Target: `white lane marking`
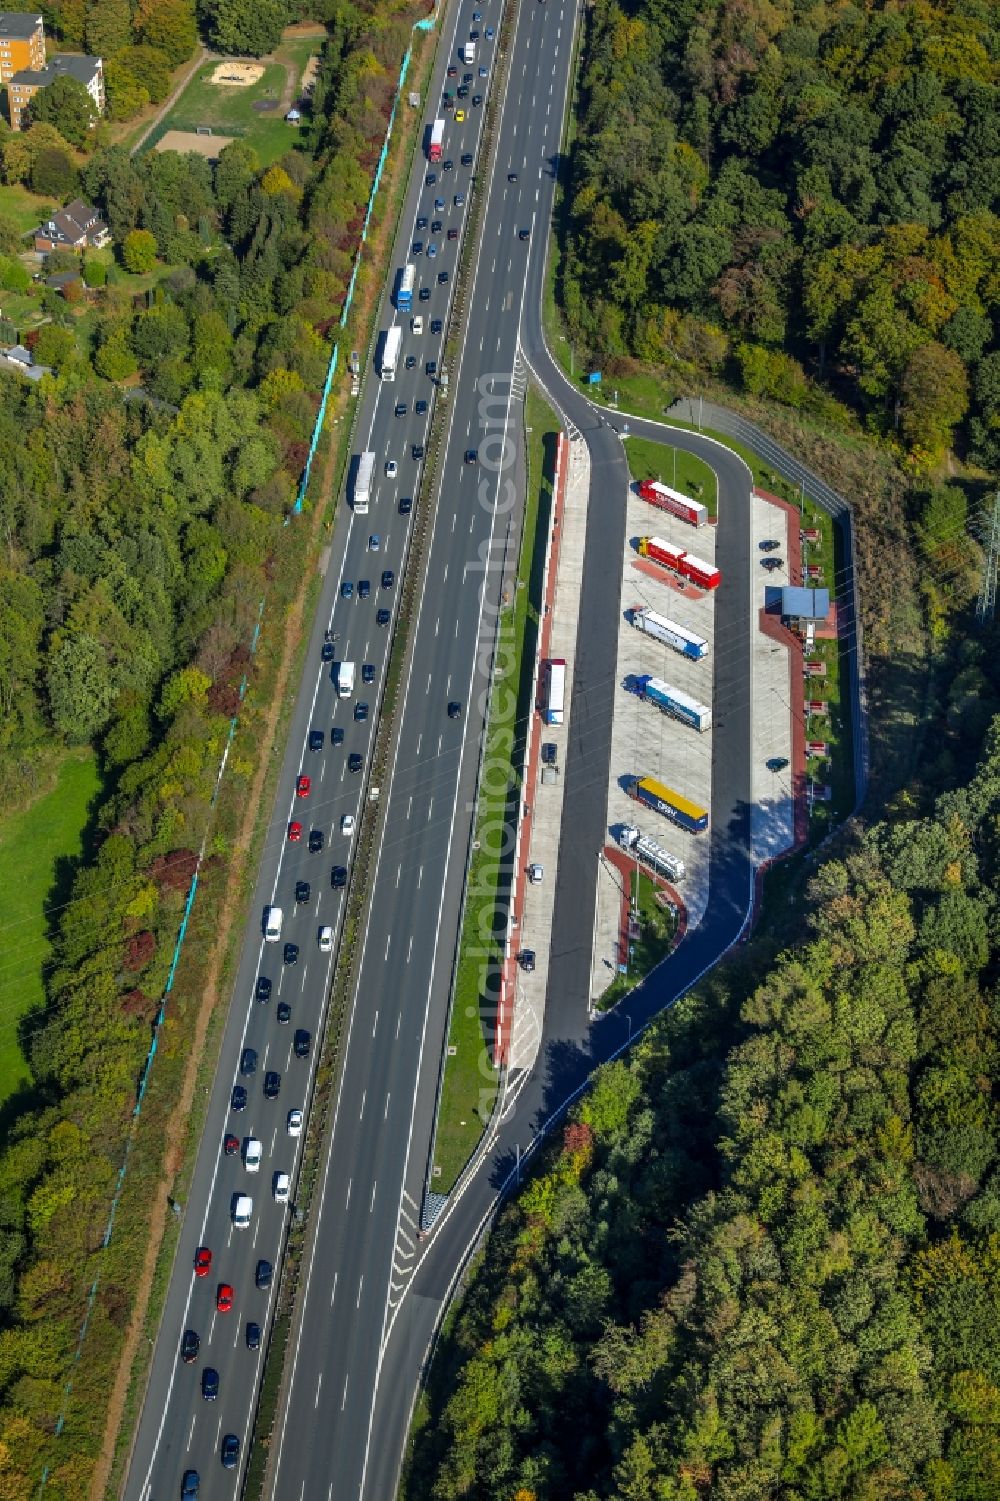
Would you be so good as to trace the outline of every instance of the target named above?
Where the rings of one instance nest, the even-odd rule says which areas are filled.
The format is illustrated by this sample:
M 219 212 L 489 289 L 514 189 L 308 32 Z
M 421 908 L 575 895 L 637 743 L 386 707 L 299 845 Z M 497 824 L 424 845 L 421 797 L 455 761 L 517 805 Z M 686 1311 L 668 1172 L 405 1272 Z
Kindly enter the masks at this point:
M 388 1119 L 387 1118 L 391 1094 L 386 1096 L 386 1100 L 384 1112 L 384 1120 Z
M 362 1275 L 359 1282 L 358 1297 L 357 1295 L 356 1307 L 360 1309 L 360 1303 L 362 1295 L 364 1279 L 364 1276 Z
M 377 1009 L 374 1015 L 372 1031 L 372 1036 L 374 1037 L 376 1033 L 379 1013 Z
M 384 958 L 387 962 L 389 950 L 391 942 L 391 933 L 386 936 L 387 938 Z
M 369 1213 L 371 1214 L 373 1211 L 377 1186 L 377 1182 L 374 1182 L 372 1188 Z
M 407 962 L 409 962 L 411 955 L 413 938 L 411 933 L 408 941 L 407 956 Z
M 345 1209 L 349 1206 L 351 1195 L 353 1182 L 353 1178 L 351 1178 L 348 1183 L 345 1201 Z
M 363 1093 L 359 1115 L 359 1120 L 363 1119 L 366 1101 L 367 1091 L 366 1088 Z
M 432 816 L 434 798 L 432 797 L 429 802 L 427 818 L 428 822 L 430 821 Z
M 417 889 L 420 889 L 422 882 L 423 866 L 421 865 L 418 871 L 417 885 Z
M 336 1294 L 339 1272 L 335 1270 L 334 1274 L 333 1283 L 330 1296 L 330 1307 L 333 1306 Z
M 314 1409 L 318 1407 L 320 1396 L 322 1381 L 322 1369 L 318 1376 L 314 1404 Z

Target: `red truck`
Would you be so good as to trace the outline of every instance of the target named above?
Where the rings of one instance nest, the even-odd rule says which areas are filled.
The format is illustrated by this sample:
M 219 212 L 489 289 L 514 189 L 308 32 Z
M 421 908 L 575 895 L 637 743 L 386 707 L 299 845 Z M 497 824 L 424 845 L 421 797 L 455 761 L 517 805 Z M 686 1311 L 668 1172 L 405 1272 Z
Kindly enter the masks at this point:
M 639 483 L 638 492 L 641 498 L 697 527 L 705 525 L 708 520 L 708 513 L 705 506 L 691 500 L 657 480 L 644 480 Z
M 683 548 L 670 544 L 658 537 L 642 536 L 639 540 L 638 548 L 640 555 L 671 569 L 679 572 L 684 554 Z
M 680 569 L 682 575 L 701 587 L 708 590 L 715 589 L 721 583 L 721 571 L 712 564 L 704 562 L 686 551 L 681 558 Z

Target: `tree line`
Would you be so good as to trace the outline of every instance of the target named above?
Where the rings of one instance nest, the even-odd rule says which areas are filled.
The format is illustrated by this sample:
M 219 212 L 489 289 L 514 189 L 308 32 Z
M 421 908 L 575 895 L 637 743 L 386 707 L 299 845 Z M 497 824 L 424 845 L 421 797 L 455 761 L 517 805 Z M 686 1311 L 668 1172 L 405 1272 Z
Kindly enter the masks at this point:
M 920 464 L 936 461 L 955 437 L 989 469 L 1000 465 L 1000 346 L 995 325 L 1000 303 L 995 250 L 1000 229 L 1000 134 L 996 68 L 1000 31 L 996 8 L 970 0 L 892 7 L 745 4 L 740 0 L 597 0 L 586 12 L 579 127 L 572 151 L 561 296 L 570 331 L 580 346 L 606 358 L 631 355 L 664 365 L 680 377 L 715 370 L 737 376 L 749 391 L 834 416 L 843 400 L 863 412 L 874 430 L 895 435 Z
M 752 951 L 665 1017 L 625 1060 L 603 1069 L 518 1199 L 502 1216 L 438 1354 L 411 1455 L 407 1495 L 471 1501 L 697 1501 L 697 1497 L 943 1501 L 988 1501 L 1000 1491 L 1000 1348 L 1000 1149 L 996 1090 L 1000 1020 L 996 983 L 1000 849 L 1000 725 L 995 687 L 985 690 L 994 712 L 976 768 L 929 803 L 858 834 L 808 882 L 803 937 L 762 965 Z
M 92 821 L 93 857 L 76 871 L 62 905 L 51 913 L 54 949 L 44 1006 L 25 1020 L 22 1041 L 35 1083 L 32 1099 L 4 1128 L 0 1157 L 0 1499 L 34 1495 L 45 1467 L 52 1501 L 77 1501 L 87 1490 L 149 1222 L 149 1195 L 127 1192 L 110 1249 L 101 1243 L 196 853 L 210 830 L 209 860 L 188 948 L 202 942 L 204 900 L 220 890 L 245 791 L 234 792 L 228 825 L 211 811 L 216 772 L 245 673 L 253 677 L 249 649 L 262 596 L 287 600 L 301 575 L 303 538 L 284 522 L 301 474 L 377 153 L 412 16 L 376 14 L 343 4 L 323 50 L 315 120 L 281 162 L 264 171 L 241 142 L 225 149 L 214 171 L 200 158 L 153 153 L 136 161 L 118 147 L 96 151 L 84 168 L 83 187 L 108 220 L 124 254 L 168 261 L 174 269 L 147 296 L 82 269 L 93 285 L 89 340 L 54 320 L 38 345 L 55 369 L 39 386 L 0 373 L 0 766 L 6 805 L 24 801 L 38 763 L 60 746 L 92 745 L 99 758 L 104 787 Z M 172 1102 L 153 1099 L 141 1121 L 130 1172 L 152 1187 L 162 1173 L 162 1125 Z M 181 984 L 162 1035 L 160 1068 L 183 1056 L 198 997 Z M 240 737 L 228 762 L 232 786 L 245 789 L 254 770 L 255 735 Z M 96 1274 L 101 1278 L 81 1363 L 73 1355 Z M 75 1371 L 70 1419 L 56 1438 L 70 1371 Z M 265 615 L 264 649 L 276 623 Z

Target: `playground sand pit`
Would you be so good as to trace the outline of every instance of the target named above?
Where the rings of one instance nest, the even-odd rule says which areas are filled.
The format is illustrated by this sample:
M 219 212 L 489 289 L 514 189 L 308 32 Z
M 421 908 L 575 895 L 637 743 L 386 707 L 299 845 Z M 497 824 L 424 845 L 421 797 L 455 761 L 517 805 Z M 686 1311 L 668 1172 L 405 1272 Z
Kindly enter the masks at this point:
M 230 60 L 217 64 L 210 81 L 214 84 L 229 87 L 248 87 L 257 83 L 264 74 L 264 66 L 259 63 L 235 62 Z
M 232 143 L 235 137 L 218 134 L 201 134 L 194 132 L 170 129 L 157 143 L 155 149 L 160 152 L 171 151 L 182 153 L 194 152 L 213 162 L 217 160 L 224 147 Z

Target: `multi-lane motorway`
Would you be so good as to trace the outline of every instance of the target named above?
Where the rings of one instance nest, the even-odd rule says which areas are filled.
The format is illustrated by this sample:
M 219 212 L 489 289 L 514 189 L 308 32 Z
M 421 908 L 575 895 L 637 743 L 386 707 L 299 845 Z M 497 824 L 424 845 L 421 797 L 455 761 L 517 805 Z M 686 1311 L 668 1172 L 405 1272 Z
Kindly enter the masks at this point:
M 482 237 L 473 251 L 461 355 L 450 372 L 438 484 L 420 503 L 434 506 L 427 570 L 383 803 L 359 984 L 350 1012 L 344 1068 L 309 1234 L 285 1391 L 273 1440 L 270 1493 L 275 1499 L 392 1496 L 417 1372 L 453 1273 L 509 1170 L 515 1144 L 526 1151 L 543 1120 L 604 1056 L 715 959 L 741 928 L 749 887 L 749 707 L 731 714 L 714 753 L 712 899 L 707 920 L 620 1017 L 591 1028 L 586 1011 L 597 850 L 603 842 L 618 605 L 601 562 L 622 551 L 626 475 L 619 437 L 564 378 L 546 351 L 540 327 L 544 261 L 575 26 L 574 0 L 522 0 L 513 31 L 491 178 L 479 156 L 483 107 L 472 100 L 492 87 L 500 0 L 451 9 L 431 88 L 429 117 L 444 88 L 470 87 L 447 118 L 443 166 L 415 165 L 393 264 L 415 260 L 423 336 L 385 300 L 379 327 L 403 326 L 402 354 L 395 382 L 366 378 L 353 447 L 376 452 L 377 477 L 367 517 L 341 508 L 244 944 L 235 992 L 125 1492 L 146 1501 L 178 1495 L 186 1472 L 198 1471 L 202 1498 L 239 1495 L 263 1356 L 247 1344 L 247 1323 L 267 1328 L 274 1290 L 254 1285 L 260 1260 L 279 1266 L 291 1208 L 273 1201 L 274 1173 L 296 1173 L 303 1138 L 287 1134 L 288 1110 L 308 1111 L 315 1058 L 293 1056 L 296 1029 L 319 1035 L 334 956 L 319 951 L 319 928 L 340 925 L 344 891 L 331 883 L 334 866 L 350 867 L 353 837 L 340 832 L 343 815 L 358 816 L 390 637 L 377 612 L 394 612 L 411 513 L 400 502 L 418 496 L 429 417 L 415 406 L 438 398 L 442 339 L 431 320 L 447 320 L 474 172 L 485 198 Z M 530 1079 L 508 1081 L 510 1107 L 478 1172 L 423 1242 L 416 1234 L 471 815 L 518 425 L 512 376 L 520 349 L 587 442 L 594 470 L 577 656 L 552 964 L 540 1067 Z M 733 703 L 746 706 L 748 591 L 747 478 L 737 459 L 710 449 L 724 496 L 717 543 L 722 570 L 734 584 L 718 597 L 716 703 L 739 680 Z M 355 694 L 339 699 L 322 646 L 329 631 L 336 659 L 356 663 Z M 222 1149 L 226 1133 L 262 1142 L 258 1173 Z M 272 903 L 285 912 L 281 943 L 264 944 L 261 914 Z M 232 1225 L 235 1193 L 254 1197 L 249 1227 Z M 226 1434 L 240 1441 L 237 1467 L 225 1471 L 220 1456 Z M 189 1328 L 200 1336 L 197 1359 L 181 1362 L 181 1340 Z M 211 1273 L 195 1277 L 196 1250 L 212 1249 Z M 218 1398 L 202 1397 L 205 1368 L 218 1372 Z M 477 32 L 475 65 L 458 56 L 471 31 Z M 217 1309 L 219 1283 L 233 1287 L 233 1310 Z M 256 1073 L 239 1076 L 244 1048 L 256 1052 Z M 276 1099 L 263 1097 L 267 1072 L 281 1075 Z M 232 1110 L 234 1084 L 247 1089 L 246 1109 Z M 255 1000 L 260 975 L 272 981 L 270 1000 Z M 297 963 L 284 963 L 284 943 L 298 945 Z M 308 797 L 295 796 L 300 774 L 311 778 Z M 312 830 L 323 832 L 323 850 L 309 850 Z

